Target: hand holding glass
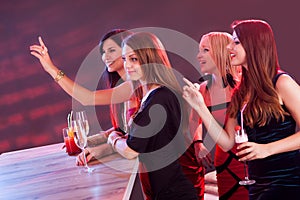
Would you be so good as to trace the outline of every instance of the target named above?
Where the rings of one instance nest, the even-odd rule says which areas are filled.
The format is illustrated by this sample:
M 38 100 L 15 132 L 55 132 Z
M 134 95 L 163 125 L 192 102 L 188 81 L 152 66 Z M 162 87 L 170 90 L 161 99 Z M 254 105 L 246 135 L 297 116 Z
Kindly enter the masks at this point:
M 89 167 L 87 164 L 86 157 L 84 151 L 87 145 L 87 137 L 89 130 L 89 126 L 85 111 L 79 111 L 81 112 L 77 112 L 75 118 L 76 119 L 72 124 L 74 123 L 75 124 L 74 129 L 78 130 L 73 132 L 76 132 L 74 139 L 77 146 L 82 149 L 83 153 L 84 163 L 86 170 L 83 171 L 89 173 L 93 172 L 94 169 Z
M 235 142 L 238 144 L 240 144 L 248 141 L 248 137 L 246 133 L 244 131 L 240 126 L 236 126 L 235 129 L 236 132 L 235 137 Z M 244 180 L 239 181 L 239 184 L 242 185 L 251 185 L 255 183 L 255 180 L 251 180 L 249 179 L 248 170 L 247 162 L 245 160 L 244 163 L 244 168 L 245 176 Z

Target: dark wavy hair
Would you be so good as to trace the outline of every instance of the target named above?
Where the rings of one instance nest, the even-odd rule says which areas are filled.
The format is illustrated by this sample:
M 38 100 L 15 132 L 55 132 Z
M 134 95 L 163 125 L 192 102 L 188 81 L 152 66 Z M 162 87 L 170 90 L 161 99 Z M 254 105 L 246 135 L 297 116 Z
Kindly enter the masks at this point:
M 101 39 L 99 43 L 99 46 L 100 54 L 103 55 L 103 45 L 106 40 L 109 39 L 113 40 L 117 45 L 121 47 L 121 45 L 124 39 L 128 36 L 132 34 L 131 32 L 125 29 L 113 29 L 104 35 Z M 106 67 L 101 76 L 99 81 L 98 88 L 98 89 L 102 89 L 113 88 L 122 83 L 123 83 L 123 81 L 118 73 L 119 72 L 109 72 Z M 124 121 L 122 113 L 124 112 L 124 106 L 121 102 L 121 104 L 114 104 L 110 106 L 110 114 L 111 122 L 114 128 L 119 130 L 120 129 L 124 129 Z M 100 117 L 101 119 L 101 115 L 97 113 L 99 119 Z

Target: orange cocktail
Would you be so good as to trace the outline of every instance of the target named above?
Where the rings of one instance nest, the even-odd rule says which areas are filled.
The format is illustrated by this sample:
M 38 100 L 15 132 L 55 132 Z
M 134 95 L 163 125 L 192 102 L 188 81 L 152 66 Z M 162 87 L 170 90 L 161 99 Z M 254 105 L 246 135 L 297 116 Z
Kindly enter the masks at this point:
M 75 155 L 81 152 L 81 149 L 75 144 L 74 137 L 74 133 L 72 129 L 70 128 L 64 128 L 63 130 L 65 146 L 66 146 L 66 151 L 68 154 L 69 155 Z

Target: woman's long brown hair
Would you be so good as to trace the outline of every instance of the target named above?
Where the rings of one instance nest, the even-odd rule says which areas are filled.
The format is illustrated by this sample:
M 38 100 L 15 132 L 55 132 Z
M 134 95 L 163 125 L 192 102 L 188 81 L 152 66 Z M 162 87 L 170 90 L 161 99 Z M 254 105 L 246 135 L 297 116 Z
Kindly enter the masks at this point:
M 127 45 L 132 48 L 138 58 L 141 65 L 144 76 L 144 79 L 149 87 L 152 84 L 159 84 L 168 88 L 172 90 L 176 95 L 178 100 L 181 105 L 182 125 L 184 132 L 188 131 L 188 118 L 190 110 L 187 104 L 182 97 L 182 88 L 179 83 L 176 77 L 175 72 L 170 63 L 168 57 L 167 53 L 164 47 L 161 42 L 156 35 L 148 32 L 140 32 L 132 35 L 126 38 L 123 42 L 123 46 Z
M 245 102 L 247 106 L 244 112 L 244 119 L 247 126 L 254 127 L 254 125 L 262 126 L 269 122 L 269 120 L 274 116 L 277 120 L 284 119 L 285 112 L 280 104 L 278 94 L 277 94 L 273 80 L 280 68 L 278 60 L 277 51 L 274 36 L 271 27 L 266 22 L 259 20 L 246 20 L 242 21 L 237 21 L 232 24 L 232 28 L 236 32 L 237 36 L 243 47 L 246 53 L 247 70 L 243 66 L 242 73 L 242 79 L 239 88 L 234 92 L 229 110 L 229 116 L 236 118 L 239 111 Z

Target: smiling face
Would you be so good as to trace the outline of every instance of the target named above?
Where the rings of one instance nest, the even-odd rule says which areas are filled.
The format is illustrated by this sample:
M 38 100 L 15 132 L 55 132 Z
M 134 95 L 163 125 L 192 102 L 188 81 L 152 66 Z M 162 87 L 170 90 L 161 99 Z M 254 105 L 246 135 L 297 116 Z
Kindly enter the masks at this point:
M 246 69 L 248 68 L 246 60 L 246 53 L 242 45 L 239 40 L 235 31 L 233 33 L 233 42 L 230 43 L 227 47 L 230 52 L 231 58 L 231 64 L 234 66 L 238 66 L 240 65 L 246 68 Z
M 217 67 L 212 57 L 210 51 L 211 53 L 211 47 L 209 42 L 209 38 L 207 36 L 203 36 L 199 44 L 199 52 L 197 56 L 198 60 L 200 64 L 200 69 L 202 73 L 210 73 L 210 74 L 214 73 L 217 68 Z
M 102 59 L 105 64 L 106 65 L 109 72 L 118 72 L 120 76 L 124 73 L 123 63 L 121 55 L 122 55 L 122 50 L 120 46 L 113 40 L 108 38 L 103 43 L 103 48 Z M 123 70 L 123 73 L 122 72 Z
M 132 48 L 127 45 L 124 45 L 122 51 L 122 56 L 124 63 L 124 67 L 128 77 L 131 80 L 137 80 L 142 81 L 143 75 L 143 73 L 140 62 L 136 54 L 132 49 Z

